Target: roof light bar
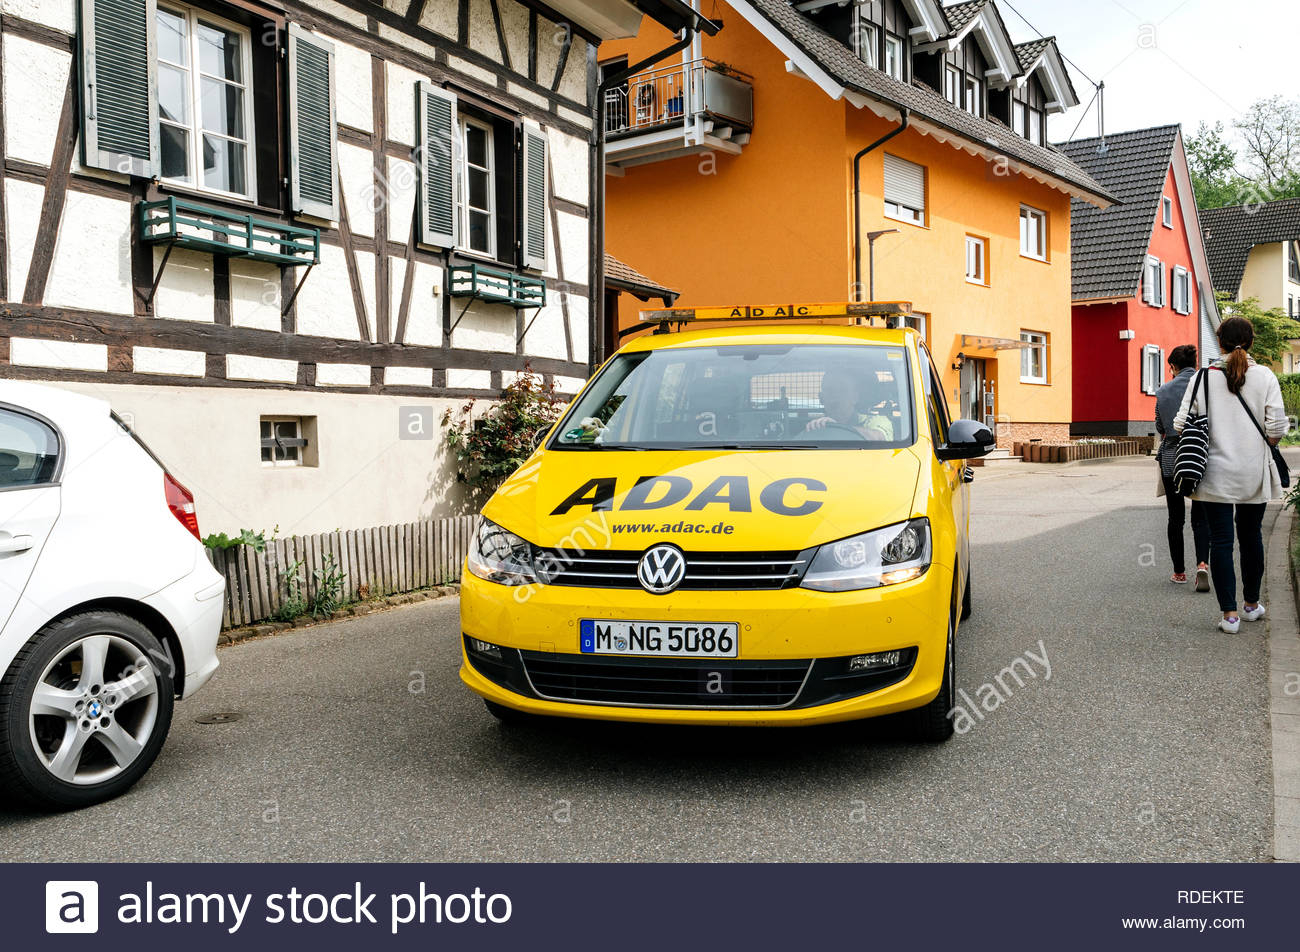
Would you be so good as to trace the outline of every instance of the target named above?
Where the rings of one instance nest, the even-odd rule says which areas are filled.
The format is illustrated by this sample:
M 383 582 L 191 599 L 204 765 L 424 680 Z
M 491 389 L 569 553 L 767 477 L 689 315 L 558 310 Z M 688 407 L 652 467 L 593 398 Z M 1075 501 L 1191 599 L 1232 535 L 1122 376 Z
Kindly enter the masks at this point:
M 672 325 L 681 326 L 692 323 L 730 323 L 787 322 L 804 323 L 829 319 L 853 319 L 902 316 L 912 313 L 912 303 L 902 301 L 871 302 L 793 303 L 766 305 L 744 305 L 640 310 L 640 322 L 620 330 L 619 337 L 653 328 L 656 334 L 672 333 Z

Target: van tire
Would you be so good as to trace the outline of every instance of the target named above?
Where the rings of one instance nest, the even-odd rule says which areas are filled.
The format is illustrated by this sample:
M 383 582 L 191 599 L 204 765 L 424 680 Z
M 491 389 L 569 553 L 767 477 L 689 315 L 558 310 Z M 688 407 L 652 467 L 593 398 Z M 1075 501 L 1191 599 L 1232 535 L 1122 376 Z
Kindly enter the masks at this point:
M 970 570 L 968 566 L 961 606 L 960 620 L 964 621 L 970 618 L 972 614 L 972 598 Z
M 120 659 L 128 646 L 148 660 L 168 657 L 159 641 L 142 623 L 126 615 L 109 611 L 86 611 L 47 624 L 19 651 L 0 685 L 0 794 L 17 804 L 48 810 L 79 809 L 117 797 L 132 787 L 150 768 L 163 746 L 171 724 L 174 700 L 174 687 L 170 671 L 163 664 L 148 665 L 155 699 L 152 719 L 139 727 L 138 752 L 128 764 L 101 782 L 70 782 L 54 775 L 46 764 L 49 752 L 42 754 L 35 745 L 30 710 L 34 694 L 46 670 L 80 643 L 88 645 L 87 639 L 106 636 L 122 646 L 116 657 Z M 104 696 L 114 672 L 104 670 Z
M 934 699 L 924 706 L 908 712 L 910 716 L 909 733 L 918 741 L 933 743 L 945 742 L 951 738 L 955 730 L 951 713 L 955 705 L 955 622 L 950 611 L 944 666 L 944 674 L 939 691 Z

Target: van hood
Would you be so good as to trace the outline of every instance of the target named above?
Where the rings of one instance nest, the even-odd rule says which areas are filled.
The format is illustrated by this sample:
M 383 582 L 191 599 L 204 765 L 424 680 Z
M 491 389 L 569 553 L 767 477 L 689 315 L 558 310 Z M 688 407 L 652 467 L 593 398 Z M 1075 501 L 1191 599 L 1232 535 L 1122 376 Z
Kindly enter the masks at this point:
M 483 510 L 484 516 L 533 543 L 548 548 L 638 550 L 666 541 L 690 551 L 789 551 L 800 550 L 911 518 L 921 461 L 912 448 L 868 450 L 724 451 L 539 451 L 499 488 Z

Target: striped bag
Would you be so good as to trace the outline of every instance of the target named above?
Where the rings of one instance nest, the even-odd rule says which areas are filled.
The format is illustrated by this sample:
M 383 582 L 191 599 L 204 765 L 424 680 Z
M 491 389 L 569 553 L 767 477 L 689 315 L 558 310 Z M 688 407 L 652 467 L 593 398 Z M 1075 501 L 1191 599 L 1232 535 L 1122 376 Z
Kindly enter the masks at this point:
M 1210 434 L 1208 413 L 1209 387 L 1207 382 L 1203 408 L 1205 413 L 1195 413 L 1197 392 L 1207 371 L 1203 370 L 1198 373 L 1189 403 L 1189 410 L 1179 441 L 1174 463 L 1173 483 L 1176 491 L 1183 496 L 1190 496 L 1204 477 L 1208 462 Z

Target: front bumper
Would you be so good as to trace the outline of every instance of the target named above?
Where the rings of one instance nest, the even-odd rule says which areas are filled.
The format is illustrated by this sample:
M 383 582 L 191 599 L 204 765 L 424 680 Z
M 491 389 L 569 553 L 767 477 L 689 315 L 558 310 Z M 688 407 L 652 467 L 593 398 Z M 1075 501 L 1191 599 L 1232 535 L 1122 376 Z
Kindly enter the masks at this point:
M 791 725 L 825 723 L 881 715 L 921 706 L 936 696 L 942 679 L 952 587 L 952 573 L 934 565 L 923 578 L 896 586 L 846 593 L 823 593 L 802 589 L 735 592 L 681 592 L 659 597 L 638 590 L 540 586 L 511 589 L 464 573 L 461 594 L 461 624 L 463 635 L 503 647 L 503 668 L 462 650 L 461 678 L 474 692 L 501 705 L 532 713 L 581 718 L 704 725 Z M 579 619 L 668 619 L 674 623 L 736 622 L 741 636 L 737 662 L 678 661 L 693 673 L 668 672 L 677 678 L 698 675 L 704 684 L 712 672 L 726 683 L 747 665 L 778 669 L 802 662 L 805 679 L 793 699 L 777 698 L 762 704 L 711 704 L 703 686 L 697 698 L 660 706 L 641 699 L 619 704 L 557 698 L 554 678 L 540 691 L 528 672 L 548 662 L 551 670 L 573 671 L 583 663 L 601 662 L 604 675 L 617 664 L 639 665 L 645 658 L 582 655 L 578 643 Z M 904 650 L 908 663 L 873 677 L 843 677 L 848 656 L 896 650 Z

